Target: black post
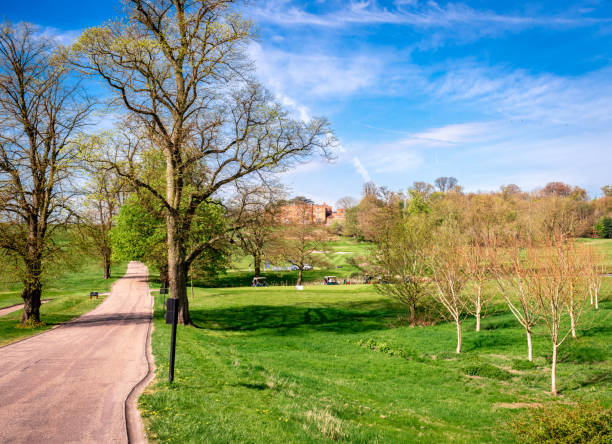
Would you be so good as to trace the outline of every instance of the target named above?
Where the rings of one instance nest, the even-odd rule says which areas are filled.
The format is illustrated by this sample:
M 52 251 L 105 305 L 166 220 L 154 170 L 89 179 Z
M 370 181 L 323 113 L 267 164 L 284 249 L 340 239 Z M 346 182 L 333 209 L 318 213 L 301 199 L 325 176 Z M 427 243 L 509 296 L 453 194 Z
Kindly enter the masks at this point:
M 170 298 L 172 299 L 168 299 L 168 311 L 171 311 L 172 319 L 172 327 L 171 340 L 170 351 L 169 374 L 169 382 L 172 383 L 174 379 L 175 352 L 176 346 L 176 338 L 178 318 L 178 299 Z

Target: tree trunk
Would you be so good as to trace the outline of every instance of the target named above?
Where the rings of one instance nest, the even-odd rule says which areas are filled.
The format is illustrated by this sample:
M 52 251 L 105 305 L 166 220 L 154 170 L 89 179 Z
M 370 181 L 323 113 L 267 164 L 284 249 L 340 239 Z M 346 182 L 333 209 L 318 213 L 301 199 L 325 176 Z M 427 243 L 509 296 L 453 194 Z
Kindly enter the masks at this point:
M 456 352 L 457 354 L 461 353 L 462 340 L 461 331 L 461 324 L 459 320 L 460 319 L 456 319 L 457 339 L 457 345 Z
M 599 291 L 598 289 L 594 292 L 594 296 L 595 310 L 598 310 L 599 307 L 598 302 L 598 295 Z
M 528 353 L 528 359 L 529 361 L 533 361 L 533 356 L 532 339 L 531 332 L 529 328 L 527 329 L 526 330 L 527 337 Z
M 169 288 L 168 269 L 167 263 L 163 265 L 159 266 L 159 274 L 160 284 L 161 288 Z
M 298 279 L 297 284 L 298 286 L 302 285 L 302 269 L 298 269 Z
M 415 303 L 411 303 L 410 306 L 410 326 L 412 327 L 416 325 L 416 305 Z
M 556 396 L 557 395 L 556 378 L 557 353 L 557 345 L 553 343 L 552 367 L 551 368 L 551 390 L 552 394 Z
M 24 311 L 20 322 L 25 325 L 28 321 L 37 323 L 40 322 L 40 312 L 42 288 L 41 277 L 40 273 L 41 269 L 41 265 L 40 261 L 35 261 L 36 263 L 30 263 L 26 264 L 27 269 L 26 274 L 26 278 L 21 296 L 24 302 Z
M 260 277 L 261 273 L 261 258 L 260 254 L 257 253 L 253 255 L 254 261 L 254 269 L 255 277 Z
M 475 318 L 476 316 L 476 331 L 479 332 L 481 331 L 481 308 L 482 310 L 480 296 L 477 300 Z
M 178 322 L 184 325 L 191 325 L 191 321 L 189 311 L 189 305 L 187 293 L 187 267 L 184 249 L 182 243 L 181 234 L 179 231 L 177 222 L 172 215 L 168 215 L 167 220 L 168 248 L 168 276 L 170 297 L 178 300 Z
M 111 262 L 110 253 L 105 253 L 103 258 L 104 274 L 104 279 L 109 279 L 111 276 Z
M 570 303 L 569 315 L 570 313 L 570 322 L 571 332 L 572 338 L 577 339 L 576 330 L 576 326 L 574 308 L 574 303 L 572 300 Z

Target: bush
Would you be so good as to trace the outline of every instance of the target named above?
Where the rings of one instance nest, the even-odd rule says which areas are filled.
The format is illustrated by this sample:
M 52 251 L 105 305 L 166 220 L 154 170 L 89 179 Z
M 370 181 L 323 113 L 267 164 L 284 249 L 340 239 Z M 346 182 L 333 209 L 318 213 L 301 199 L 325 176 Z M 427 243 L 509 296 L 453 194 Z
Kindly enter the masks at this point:
M 606 360 L 607 356 L 606 352 L 598 348 L 572 344 L 567 347 L 559 351 L 558 358 L 558 362 L 573 363 L 577 364 L 586 363 L 602 362 Z M 551 362 L 552 356 L 550 355 L 546 355 L 547 362 Z
M 530 443 L 573 443 L 608 444 L 612 442 L 612 408 L 605 409 L 598 402 L 590 403 L 580 402 L 572 406 L 553 404 L 541 408 L 531 409 L 520 418 L 512 423 L 513 431 L 519 442 Z
M 595 226 L 595 230 L 598 237 L 608 239 L 612 238 L 612 218 L 604 216 L 600 218 L 597 222 Z
M 512 362 L 512 369 L 517 370 L 528 370 L 533 369 L 537 367 L 532 361 L 518 359 L 514 359 Z
M 502 380 L 506 380 L 511 379 L 513 375 L 508 372 L 490 364 L 484 363 L 476 363 L 467 366 L 464 368 L 464 372 L 466 375 L 484 377 L 494 379 Z

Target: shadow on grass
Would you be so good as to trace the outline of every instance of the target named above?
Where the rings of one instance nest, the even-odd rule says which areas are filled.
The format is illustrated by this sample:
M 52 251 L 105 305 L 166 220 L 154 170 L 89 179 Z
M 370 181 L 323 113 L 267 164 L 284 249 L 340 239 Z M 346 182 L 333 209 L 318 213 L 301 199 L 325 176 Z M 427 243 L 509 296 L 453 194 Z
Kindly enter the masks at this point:
M 261 329 L 273 330 L 272 334 L 292 334 L 306 330 L 344 333 L 388 329 L 390 320 L 396 315 L 396 311 L 381 310 L 357 311 L 329 307 L 321 308 L 290 306 L 251 305 L 250 306 L 214 309 L 195 309 L 191 311 L 192 320 L 201 328 L 220 331 L 255 331 Z M 156 316 L 161 316 L 162 312 L 156 312 Z

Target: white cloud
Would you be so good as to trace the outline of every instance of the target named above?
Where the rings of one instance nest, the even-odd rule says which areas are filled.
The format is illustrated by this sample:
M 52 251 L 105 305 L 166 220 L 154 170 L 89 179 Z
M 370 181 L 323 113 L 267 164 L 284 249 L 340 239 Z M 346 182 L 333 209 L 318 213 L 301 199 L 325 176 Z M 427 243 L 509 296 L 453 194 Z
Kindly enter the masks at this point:
M 276 93 L 292 96 L 296 93 L 303 93 L 311 97 L 343 96 L 352 94 L 376 83 L 379 78 L 383 65 L 380 60 L 362 54 L 342 57 L 320 54 L 301 54 L 279 50 L 269 47 L 263 47 L 257 43 L 253 43 L 250 47 L 250 55 L 256 62 L 258 74 L 265 84 Z
M 493 137 L 496 128 L 498 124 L 494 122 L 469 122 L 471 123 L 452 124 L 437 128 L 433 128 L 413 134 L 407 138 L 401 140 L 397 143 L 404 147 L 427 147 L 450 146 L 468 142 L 482 141 Z
M 37 27 L 38 35 L 42 38 L 50 40 L 54 40 L 56 44 L 64 46 L 68 46 L 73 44 L 78 38 L 82 32 L 82 30 L 61 30 L 57 28 L 51 27 Z
M 367 170 L 363 165 L 358 157 L 354 157 L 352 161 L 353 164 L 357 173 L 361 176 L 364 182 L 368 182 L 371 181 L 371 177 L 369 174 Z
M 576 77 L 563 77 L 550 74 L 533 75 L 521 70 L 508 70 L 459 64 L 459 66 L 452 67 L 439 79 L 431 80 L 428 87 L 430 94 L 442 100 L 461 101 L 507 118 L 534 121 L 547 124 L 598 124 L 611 121 L 612 77 L 612 68 L 608 67 Z
M 433 28 L 452 28 L 459 27 L 474 30 L 479 27 L 481 33 L 495 34 L 507 29 L 511 29 L 544 26 L 548 27 L 553 26 L 572 27 L 611 23 L 612 19 L 598 19 L 574 13 L 563 15 L 543 16 L 512 14 L 499 14 L 490 10 L 477 10 L 460 3 L 448 3 L 442 7 L 434 1 L 418 2 L 414 0 L 397 0 L 393 9 L 378 6 L 376 1 L 354 1 L 343 3 L 344 7 L 325 14 L 313 14 L 294 6 L 290 2 L 269 0 L 264 6 L 254 9 L 254 14 L 259 21 L 284 26 L 305 25 L 327 27 L 341 27 L 352 24 L 398 24 L 428 29 Z

